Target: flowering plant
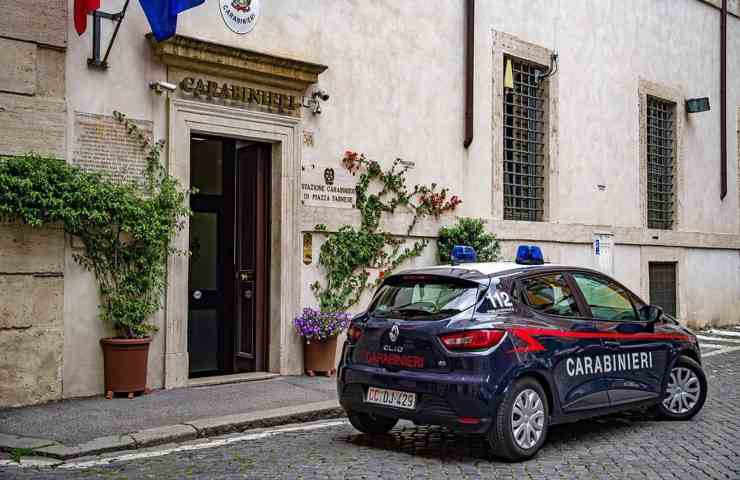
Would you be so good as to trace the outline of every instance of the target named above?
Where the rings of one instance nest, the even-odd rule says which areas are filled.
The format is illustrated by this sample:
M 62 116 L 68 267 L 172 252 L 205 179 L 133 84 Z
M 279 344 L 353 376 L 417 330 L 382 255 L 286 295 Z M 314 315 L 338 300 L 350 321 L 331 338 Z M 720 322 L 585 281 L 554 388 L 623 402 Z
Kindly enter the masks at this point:
M 308 308 L 304 308 L 301 314 L 292 321 L 299 334 L 307 340 L 316 340 L 318 341 L 335 336 L 348 328 L 351 318 L 350 314 L 345 312 L 326 313 L 316 309 Z

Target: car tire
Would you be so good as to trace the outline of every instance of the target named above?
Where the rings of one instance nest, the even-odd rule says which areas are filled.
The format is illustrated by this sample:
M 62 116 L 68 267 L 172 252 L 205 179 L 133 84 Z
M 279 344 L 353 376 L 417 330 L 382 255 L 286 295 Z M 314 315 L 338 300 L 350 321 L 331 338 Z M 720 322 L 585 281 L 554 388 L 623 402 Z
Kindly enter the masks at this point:
M 533 378 L 526 377 L 515 381 L 506 394 L 497 411 L 488 434 L 488 439 L 493 455 L 498 458 L 508 461 L 521 461 L 529 459 L 536 455 L 546 440 L 549 420 L 548 400 L 544 390 L 539 382 Z
M 681 421 L 690 419 L 698 413 L 704 405 L 707 394 L 707 384 L 706 377 L 701 366 L 694 360 L 686 356 L 681 356 L 673 366 L 666 384 L 666 396 L 663 401 L 654 407 L 652 411 L 657 417 L 667 420 Z
M 348 418 L 353 427 L 362 432 L 368 434 L 378 435 L 388 433 L 397 423 L 399 419 L 392 418 L 349 410 L 347 412 Z

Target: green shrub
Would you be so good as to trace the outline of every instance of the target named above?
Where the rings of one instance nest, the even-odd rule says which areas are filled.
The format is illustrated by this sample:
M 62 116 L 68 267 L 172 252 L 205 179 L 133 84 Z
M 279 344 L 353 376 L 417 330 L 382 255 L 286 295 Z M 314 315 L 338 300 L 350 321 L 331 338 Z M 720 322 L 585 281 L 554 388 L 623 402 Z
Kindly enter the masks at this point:
M 0 220 L 20 222 L 35 226 L 51 223 L 61 223 L 68 234 L 78 237 L 84 246 L 83 254 L 74 254 L 75 260 L 94 274 L 98 282 L 101 301 L 100 318 L 112 323 L 119 336 L 126 338 L 142 338 L 157 329 L 148 319 L 160 309 L 166 282 L 166 262 L 169 255 L 177 252 L 170 247 L 171 240 L 183 225 L 183 221 L 190 212 L 187 206 L 187 192 L 180 189 L 177 180 L 167 174 L 159 163 L 159 153 L 162 142 L 149 146 L 149 165 L 146 185 L 113 182 L 93 173 L 86 172 L 61 160 L 31 154 L 15 157 L 0 157 Z M 122 115 L 117 116 L 132 133 L 139 133 L 129 125 Z
M 492 262 L 498 260 L 500 252 L 500 245 L 495 235 L 486 231 L 485 226 L 485 221 L 480 219 L 460 217 L 455 225 L 440 229 L 437 241 L 439 259 L 441 263 L 451 263 L 450 257 L 452 250 L 455 245 L 469 245 L 473 247 L 477 254 L 477 260 L 480 262 Z

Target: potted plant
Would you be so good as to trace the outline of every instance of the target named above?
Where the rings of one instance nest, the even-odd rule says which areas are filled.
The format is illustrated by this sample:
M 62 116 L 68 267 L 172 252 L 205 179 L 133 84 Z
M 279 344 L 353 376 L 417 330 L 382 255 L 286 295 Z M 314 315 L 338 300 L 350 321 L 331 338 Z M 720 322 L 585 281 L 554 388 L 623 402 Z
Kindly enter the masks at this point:
M 152 333 L 158 328 L 149 320 L 160 309 L 166 282 L 166 262 L 171 254 L 186 253 L 171 248 L 172 238 L 183 228 L 183 221 L 190 213 L 187 203 L 187 192 L 181 189 L 176 179 L 168 174 L 159 161 L 163 142 L 152 143 L 138 127 L 117 111 L 113 116 L 122 123 L 130 136 L 140 141 L 147 158 L 145 182 L 114 181 L 102 175 L 85 171 L 60 159 L 44 158 L 34 154 L 0 158 L 0 220 L 18 221 L 35 226 L 51 223 L 63 223 L 65 232 L 82 242 L 85 250 L 74 254 L 74 259 L 94 275 L 98 283 L 100 303 L 99 316 L 111 325 L 116 333 L 115 337 L 102 339 L 106 397 L 111 398 L 115 392 L 127 393 L 131 399 L 135 393 L 146 391 L 148 351 Z
M 335 312 L 329 313 L 310 308 L 304 308 L 302 312 L 293 322 L 296 329 L 304 340 L 304 369 L 309 376 L 315 376 L 316 372 L 322 372 L 330 376 L 335 373 L 337 335 L 344 331 L 348 327 L 351 317 L 349 313 L 343 312 Z

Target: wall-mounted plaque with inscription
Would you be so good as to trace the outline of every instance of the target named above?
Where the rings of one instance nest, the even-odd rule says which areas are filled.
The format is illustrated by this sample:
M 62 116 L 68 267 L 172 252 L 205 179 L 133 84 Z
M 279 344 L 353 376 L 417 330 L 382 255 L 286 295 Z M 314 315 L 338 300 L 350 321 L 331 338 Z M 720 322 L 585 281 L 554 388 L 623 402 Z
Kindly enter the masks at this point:
M 303 167 L 301 182 L 302 201 L 304 205 L 339 208 L 353 208 L 356 200 L 356 178 L 341 167 L 325 167 L 308 165 Z

